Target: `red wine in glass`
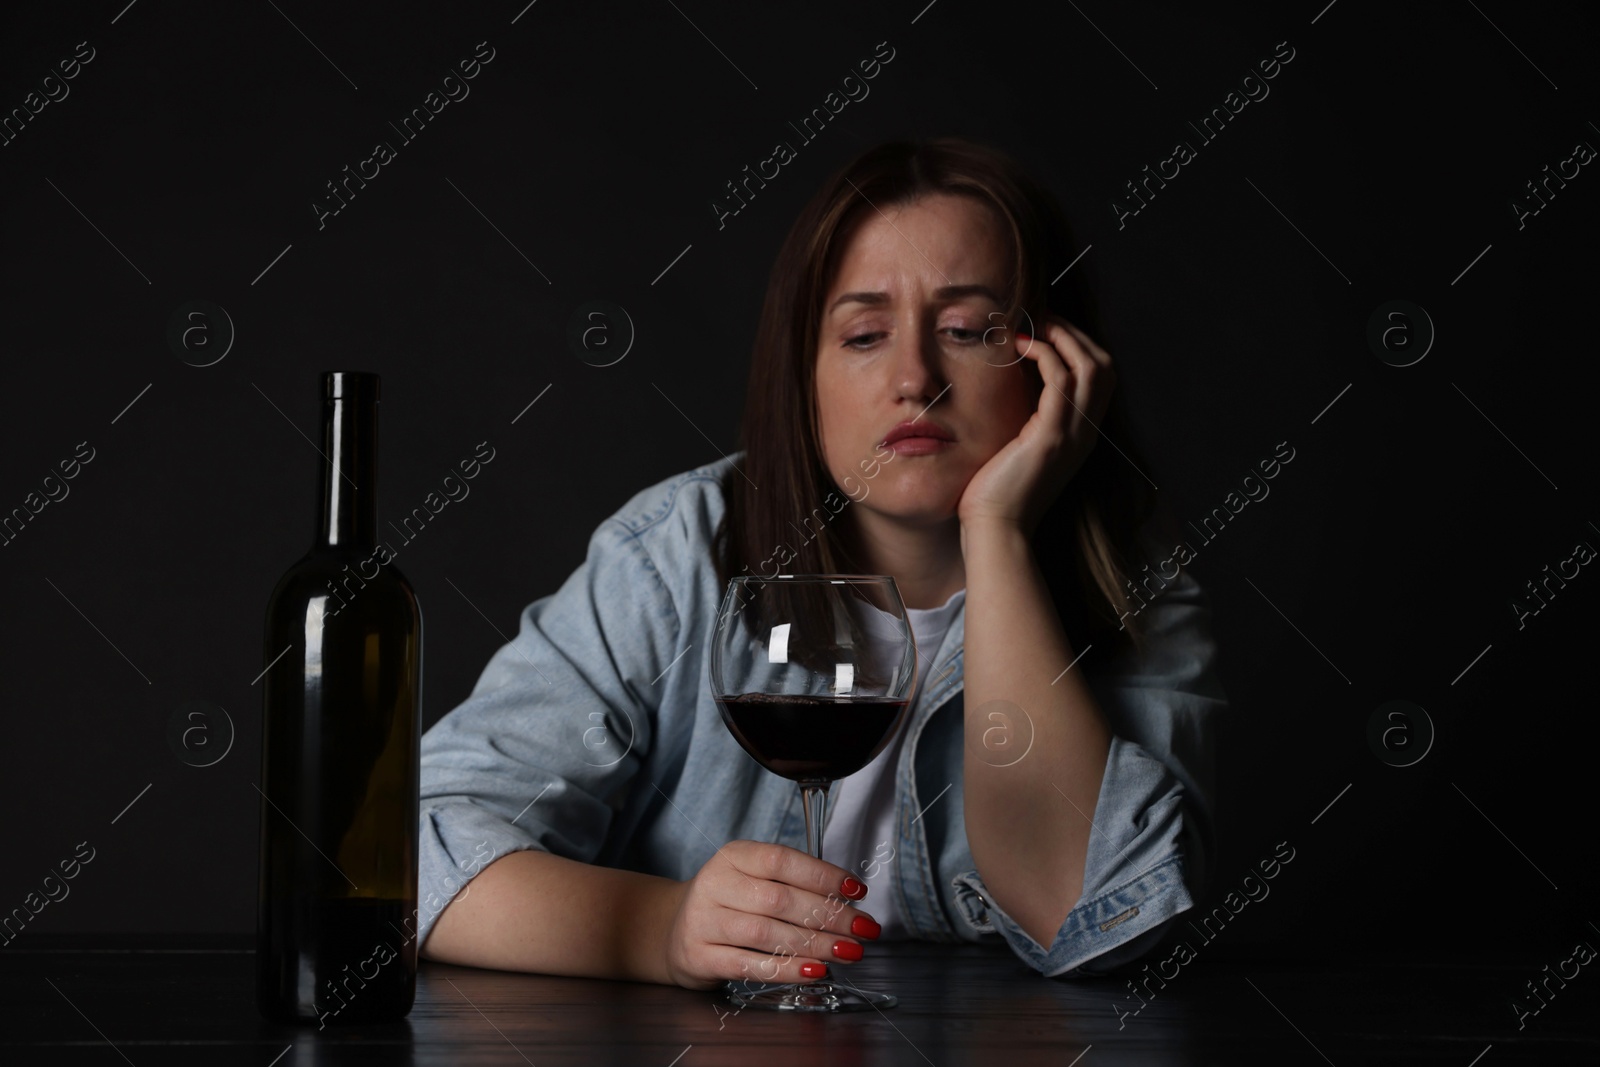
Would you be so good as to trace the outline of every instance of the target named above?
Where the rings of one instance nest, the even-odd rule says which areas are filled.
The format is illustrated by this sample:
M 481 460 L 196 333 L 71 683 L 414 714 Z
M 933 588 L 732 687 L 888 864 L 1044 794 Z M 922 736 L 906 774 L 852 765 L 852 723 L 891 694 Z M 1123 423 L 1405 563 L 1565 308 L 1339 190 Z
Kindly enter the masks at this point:
M 768 771 L 797 782 L 803 797 L 809 853 L 820 860 L 828 785 L 863 768 L 887 747 L 903 724 L 916 681 L 917 658 L 913 636 L 897 586 L 890 575 L 815 575 L 738 576 L 729 582 L 711 641 L 711 686 L 724 723 L 742 748 Z M 848 1011 L 895 1006 L 896 997 L 822 979 L 754 988 L 750 982 L 727 982 L 728 999 L 737 1006 L 790 1011 Z
M 862 769 L 885 748 L 899 727 L 907 700 L 873 696 L 845 697 L 749 693 L 717 701 L 723 720 L 743 748 L 767 770 L 796 782 L 840 780 Z

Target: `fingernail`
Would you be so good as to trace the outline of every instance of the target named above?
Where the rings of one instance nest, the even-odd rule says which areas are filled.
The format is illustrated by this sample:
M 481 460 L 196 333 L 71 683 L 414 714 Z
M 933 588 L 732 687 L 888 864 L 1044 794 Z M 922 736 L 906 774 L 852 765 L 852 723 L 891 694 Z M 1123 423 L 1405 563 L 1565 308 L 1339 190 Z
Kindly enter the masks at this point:
M 834 942 L 833 953 L 838 958 L 849 961 L 860 961 L 863 956 L 863 947 L 857 943 L 842 940 Z
M 803 977 L 810 978 L 821 978 L 827 976 L 827 967 L 824 963 L 809 962 L 801 965 L 800 972 Z
M 1014 336 L 1017 343 L 1032 341 L 1032 336 L 1026 333 L 1018 332 Z
M 857 916 L 851 922 L 851 933 L 856 936 L 875 940 L 881 935 L 881 928 L 879 923 L 865 916 Z
M 841 894 L 850 900 L 861 900 L 866 894 L 868 886 L 848 875 L 841 884 Z

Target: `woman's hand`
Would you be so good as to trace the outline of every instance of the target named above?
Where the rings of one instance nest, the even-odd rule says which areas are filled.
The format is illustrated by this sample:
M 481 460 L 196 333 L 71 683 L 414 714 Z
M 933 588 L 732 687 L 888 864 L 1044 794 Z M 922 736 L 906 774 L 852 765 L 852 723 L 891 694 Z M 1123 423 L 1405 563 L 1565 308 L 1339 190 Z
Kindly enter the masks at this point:
M 1041 337 L 1013 336 L 1018 356 L 1035 360 L 1044 383 L 1037 409 L 1014 438 L 977 471 L 967 485 L 957 508 L 964 529 L 974 523 L 995 520 L 1018 527 L 1031 537 L 1040 518 L 1079 469 L 1095 443 L 1116 379 L 1109 355 L 1082 332 L 1059 316 L 1048 314 Z
M 842 897 L 847 889 L 853 900 L 864 896 L 867 887 L 842 868 L 785 845 L 736 840 L 723 847 L 683 886 L 679 903 L 668 932 L 665 950 L 667 973 L 672 983 L 691 989 L 712 989 L 725 980 L 746 980 L 753 984 L 801 982 L 825 976 L 827 963 L 861 959 L 860 938 L 875 939 L 880 931 L 877 923 Z

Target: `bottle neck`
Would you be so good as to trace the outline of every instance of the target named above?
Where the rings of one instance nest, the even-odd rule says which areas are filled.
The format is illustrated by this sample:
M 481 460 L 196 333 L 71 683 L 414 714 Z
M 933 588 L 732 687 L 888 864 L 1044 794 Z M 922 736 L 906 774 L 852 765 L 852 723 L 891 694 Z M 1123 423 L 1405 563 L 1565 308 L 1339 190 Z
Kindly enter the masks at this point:
M 324 399 L 321 492 L 318 520 L 314 547 L 365 550 L 377 547 L 377 399 L 364 397 Z

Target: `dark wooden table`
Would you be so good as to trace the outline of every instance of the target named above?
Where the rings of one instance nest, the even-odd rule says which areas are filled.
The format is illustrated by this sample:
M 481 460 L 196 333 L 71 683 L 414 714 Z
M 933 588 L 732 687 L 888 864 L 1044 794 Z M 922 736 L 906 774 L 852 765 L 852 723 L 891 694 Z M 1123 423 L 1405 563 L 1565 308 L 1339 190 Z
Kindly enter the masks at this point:
M 1001 945 L 880 944 L 843 976 L 858 986 L 895 992 L 901 1003 L 888 1011 L 821 1016 L 733 1010 L 713 994 L 661 986 L 527 975 L 422 963 L 415 1008 L 403 1023 L 357 1028 L 300 1029 L 260 1020 L 253 1006 L 253 957 L 247 939 L 25 936 L 0 950 L 0 1065 L 244 1065 L 279 1067 L 313 1064 L 476 1065 L 627 1064 L 642 1067 L 705 1067 L 709 1065 L 1042 1064 L 1089 1067 L 1224 1064 L 1450 1064 L 1459 1067 L 1501 1067 L 1506 1064 L 1600 1064 L 1600 980 L 1579 974 L 1519 1030 L 1511 1005 L 1533 973 L 1523 965 L 1431 960 L 1328 966 L 1192 961 L 1140 1008 L 1125 979 L 1050 980 L 1025 968 Z

